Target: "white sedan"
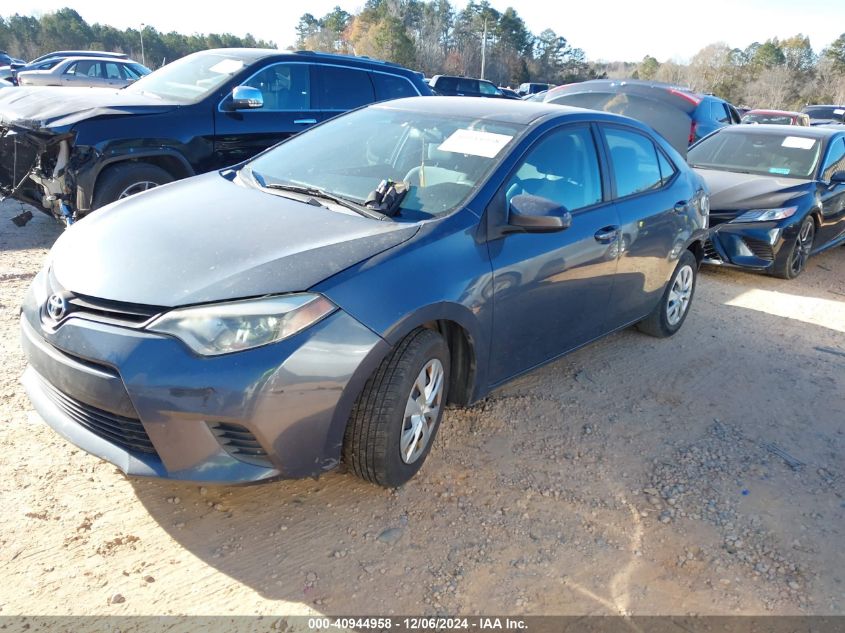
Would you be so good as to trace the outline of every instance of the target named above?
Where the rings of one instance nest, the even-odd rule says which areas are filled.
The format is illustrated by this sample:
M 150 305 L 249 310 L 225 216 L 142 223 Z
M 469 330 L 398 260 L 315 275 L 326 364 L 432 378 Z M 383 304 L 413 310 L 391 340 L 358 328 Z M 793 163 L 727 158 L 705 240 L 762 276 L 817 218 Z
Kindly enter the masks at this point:
M 17 72 L 18 86 L 61 86 L 84 87 L 112 87 L 121 88 L 150 73 L 150 69 L 132 60 L 116 59 L 107 59 L 91 57 L 72 57 L 61 60 L 47 68 Z

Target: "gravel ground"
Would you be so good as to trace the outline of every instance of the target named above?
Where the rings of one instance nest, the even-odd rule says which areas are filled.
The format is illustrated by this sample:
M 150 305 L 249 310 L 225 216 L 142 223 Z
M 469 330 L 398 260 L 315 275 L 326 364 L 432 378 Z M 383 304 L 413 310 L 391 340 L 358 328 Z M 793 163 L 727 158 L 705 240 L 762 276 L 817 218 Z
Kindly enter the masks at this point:
M 433 451 L 419 476 L 400 490 L 381 490 L 340 471 L 315 480 L 279 482 L 249 487 L 208 487 L 127 478 L 113 467 L 67 444 L 38 419 L 18 382 L 24 366 L 17 335 L 18 303 L 60 229 L 41 213 L 23 229 L 9 222 L 21 205 L 0 204 L 0 526 L 0 614 L 481 614 L 845 614 L 844 518 L 845 380 L 845 248 L 812 259 L 807 273 L 797 283 L 727 270 L 706 270 L 685 328 L 671 340 L 655 340 L 629 329 L 516 380 L 471 408 L 449 410 Z

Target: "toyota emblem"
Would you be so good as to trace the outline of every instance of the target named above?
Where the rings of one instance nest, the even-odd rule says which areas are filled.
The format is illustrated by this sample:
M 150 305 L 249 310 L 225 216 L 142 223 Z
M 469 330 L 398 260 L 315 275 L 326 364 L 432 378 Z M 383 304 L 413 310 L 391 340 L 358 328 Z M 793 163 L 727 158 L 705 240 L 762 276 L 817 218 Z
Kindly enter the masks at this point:
M 47 313 L 52 320 L 56 322 L 60 321 L 66 314 L 68 308 L 66 299 L 62 294 L 56 293 L 47 298 L 46 309 Z

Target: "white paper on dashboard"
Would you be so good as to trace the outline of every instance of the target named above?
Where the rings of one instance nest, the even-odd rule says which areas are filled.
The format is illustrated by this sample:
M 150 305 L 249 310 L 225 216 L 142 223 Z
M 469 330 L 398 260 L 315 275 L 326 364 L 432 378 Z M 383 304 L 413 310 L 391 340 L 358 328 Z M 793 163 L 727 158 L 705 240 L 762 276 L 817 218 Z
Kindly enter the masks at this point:
M 513 138 L 512 136 L 481 131 L 459 129 L 449 136 L 437 149 L 441 151 L 466 154 L 490 158 L 495 157 L 504 146 Z
M 212 72 L 222 74 L 231 74 L 238 71 L 244 67 L 244 61 L 233 59 L 224 59 L 208 69 Z
M 783 147 L 792 148 L 796 148 L 808 150 L 812 148 L 815 145 L 816 139 L 808 138 L 789 136 L 783 140 L 782 145 Z

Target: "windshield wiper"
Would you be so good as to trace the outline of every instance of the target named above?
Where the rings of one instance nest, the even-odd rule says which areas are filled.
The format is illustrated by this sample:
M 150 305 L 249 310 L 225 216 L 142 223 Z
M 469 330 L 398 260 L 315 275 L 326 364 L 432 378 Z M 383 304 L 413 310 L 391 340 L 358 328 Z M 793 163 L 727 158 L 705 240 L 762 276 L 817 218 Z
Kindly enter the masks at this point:
M 328 192 L 320 188 L 307 186 L 277 183 L 267 183 L 264 188 L 270 189 L 298 193 L 315 198 L 329 201 L 356 212 L 363 216 L 376 220 L 393 221 L 389 216 L 367 208 L 349 199 Z
M 347 198 L 333 194 L 320 188 L 301 185 L 281 183 L 267 183 L 263 177 L 258 173 L 250 168 L 250 173 L 253 178 L 262 188 L 281 191 L 287 191 L 307 196 L 319 201 L 320 199 L 329 201 L 351 210 L 365 217 L 381 221 L 394 221 L 389 216 L 367 208 Z

